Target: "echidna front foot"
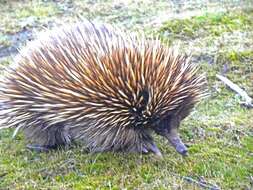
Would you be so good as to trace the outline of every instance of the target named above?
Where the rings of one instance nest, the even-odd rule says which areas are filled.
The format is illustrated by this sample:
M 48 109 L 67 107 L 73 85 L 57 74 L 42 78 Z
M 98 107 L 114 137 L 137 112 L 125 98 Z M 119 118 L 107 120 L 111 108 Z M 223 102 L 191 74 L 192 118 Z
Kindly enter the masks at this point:
M 148 154 L 146 153 L 151 153 L 156 154 L 154 155 L 160 158 L 161 158 L 163 157 L 161 152 L 157 146 L 153 141 L 149 142 L 145 142 L 142 146 L 141 149 L 141 153 Z
M 43 145 L 33 144 L 30 144 L 26 145 L 26 148 L 32 151 L 39 152 L 48 152 L 54 150 L 68 148 L 68 146 L 64 145 L 65 146 L 61 145 Z
M 26 146 L 28 149 L 36 152 L 49 152 L 51 150 L 56 149 L 55 145 L 54 147 L 50 146 L 45 146 L 33 144 L 30 144 Z
M 154 154 L 158 157 L 162 158 L 163 157 L 161 152 L 155 143 L 152 142 L 152 143 L 148 145 L 148 150 Z

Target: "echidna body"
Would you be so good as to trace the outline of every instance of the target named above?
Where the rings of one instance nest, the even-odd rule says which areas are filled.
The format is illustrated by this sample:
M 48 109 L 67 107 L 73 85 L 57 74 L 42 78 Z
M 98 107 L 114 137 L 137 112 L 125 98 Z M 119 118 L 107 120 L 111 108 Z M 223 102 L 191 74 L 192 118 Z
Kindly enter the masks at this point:
M 45 33 L 29 44 L 19 54 L 15 59 L 15 63 L 8 69 L 1 82 L 0 89 L 0 118 L 2 122 L 0 128 L 9 127 L 16 128 L 15 132 L 23 130 L 28 140 L 33 144 L 29 146 L 38 149 L 48 149 L 67 145 L 76 140 L 82 141 L 85 147 L 94 152 L 107 151 L 118 151 L 162 154 L 154 143 L 152 136 L 153 132 L 166 137 L 179 153 L 186 154 L 187 149 L 178 136 L 178 128 L 181 120 L 185 118 L 193 107 L 200 99 L 204 95 L 203 86 L 205 82 L 203 75 L 197 74 L 197 66 L 190 62 L 190 58 L 185 55 L 180 55 L 175 51 L 163 45 L 157 40 L 149 40 L 125 33 L 110 26 L 88 22 L 80 23 L 61 27 Z

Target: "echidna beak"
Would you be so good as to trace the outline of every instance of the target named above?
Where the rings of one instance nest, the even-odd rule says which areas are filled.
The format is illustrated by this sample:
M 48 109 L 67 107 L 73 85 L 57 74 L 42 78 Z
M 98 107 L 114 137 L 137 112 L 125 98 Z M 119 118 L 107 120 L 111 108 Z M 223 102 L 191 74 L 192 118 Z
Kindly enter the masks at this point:
M 186 146 L 184 144 L 179 137 L 169 137 L 168 139 L 171 145 L 175 148 L 177 152 L 183 156 L 187 156 L 188 155 L 188 151 Z

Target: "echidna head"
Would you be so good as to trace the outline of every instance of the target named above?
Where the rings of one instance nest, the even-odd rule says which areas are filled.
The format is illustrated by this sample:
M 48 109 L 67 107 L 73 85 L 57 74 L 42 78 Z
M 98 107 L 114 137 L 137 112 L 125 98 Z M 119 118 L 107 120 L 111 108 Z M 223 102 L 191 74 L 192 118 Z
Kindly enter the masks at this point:
M 130 112 L 134 115 L 135 120 L 134 122 L 136 127 L 138 128 L 143 124 L 150 125 L 153 130 L 159 135 L 165 138 L 169 141 L 169 144 L 173 146 L 177 152 L 184 156 L 188 155 L 187 154 L 187 148 L 184 144 L 180 138 L 179 133 L 179 128 L 181 120 L 188 116 L 193 106 L 192 104 L 188 104 L 187 99 L 186 100 L 183 105 L 176 108 L 171 112 L 167 112 L 166 111 L 164 115 L 157 115 L 151 112 L 147 111 L 148 110 L 149 94 L 148 90 L 145 89 L 141 91 L 138 97 L 143 101 L 139 101 L 138 107 L 135 107 L 134 111 Z
M 178 133 L 180 121 L 186 117 L 189 113 L 189 109 L 188 111 L 187 109 L 176 114 L 178 115 L 170 115 L 166 117 L 158 122 L 157 123 L 155 127 L 154 125 L 154 131 L 158 134 L 166 138 L 169 142 L 176 150 L 179 153 L 184 156 L 186 156 L 188 152 L 187 149 L 187 148 L 180 138 Z

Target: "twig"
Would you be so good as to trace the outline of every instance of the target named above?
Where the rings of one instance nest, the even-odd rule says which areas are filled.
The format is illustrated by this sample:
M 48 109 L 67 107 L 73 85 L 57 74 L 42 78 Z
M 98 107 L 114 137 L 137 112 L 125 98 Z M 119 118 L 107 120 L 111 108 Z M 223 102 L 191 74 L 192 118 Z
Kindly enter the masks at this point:
M 205 188 L 211 190 L 220 190 L 220 187 L 217 186 L 209 183 L 205 181 L 201 180 L 198 180 L 200 181 L 194 179 L 190 177 L 183 177 L 184 180 L 188 182 L 196 184 L 203 188 Z
M 253 108 L 253 101 L 251 97 L 242 89 L 236 84 L 232 82 L 232 81 L 225 77 L 217 74 L 216 73 L 216 77 L 223 82 L 231 89 L 240 95 L 245 101 L 246 102 L 241 103 L 245 106 L 249 108 Z
M 253 184 L 253 176 L 250 176 L 249 179 L 250 179 L 250 183 Z
M 186 182 L 193 183 L 203 188 L 211 190 L 221 190 L 220 186 L 219 188 L 215 183 L 215 185 L 205 181 L 203 178 L 199 177 L 199 180 L 196 180 L 188 176 L 181 176 L 175 173 L 172 173 L 173 176 L 180 178 L 186 181 Z

